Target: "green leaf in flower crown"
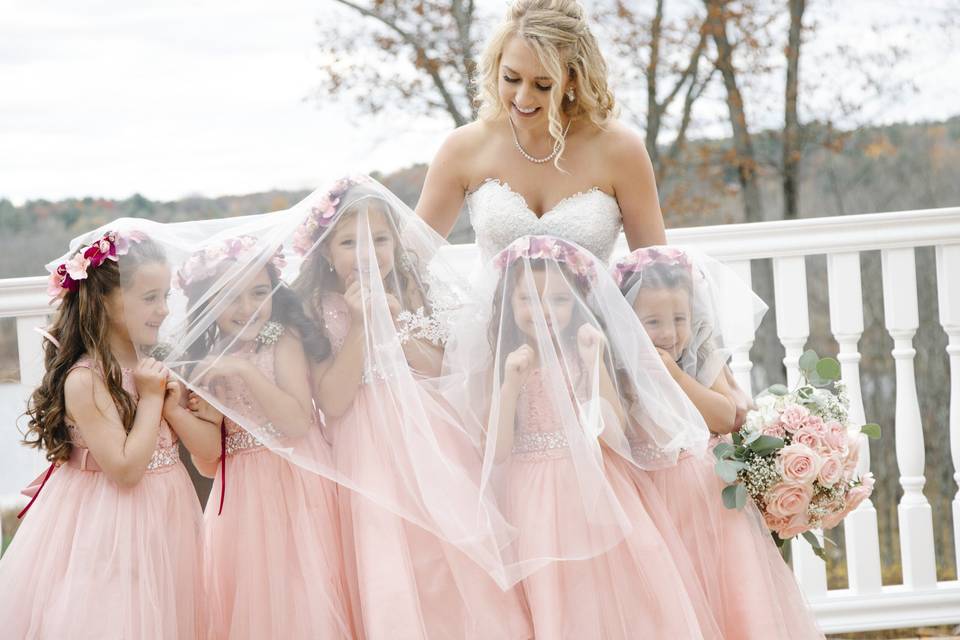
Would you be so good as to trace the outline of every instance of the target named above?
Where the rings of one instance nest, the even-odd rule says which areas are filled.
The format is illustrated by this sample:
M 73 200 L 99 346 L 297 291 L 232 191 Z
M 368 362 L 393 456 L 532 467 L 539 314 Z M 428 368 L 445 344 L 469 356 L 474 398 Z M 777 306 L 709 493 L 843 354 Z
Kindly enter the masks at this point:
M 746 501 L 746 488 L 740 483 L 727 486 L 722 491 L 722 498 L 725 507 L 729 509 L 742 509 Z
M 799 359 L 798 364 L 800 369 L 806 373 L 812 372 L 816 370 L 817 364 L 820 358 L 814 350 L 807 350 Z
M 840 379 L 841 375 L 841 368 L 840 363 L 835 359 L 830 357 L 821 358 L 816 365 L 816 372 L 819 377 L 826 380 L 834 381 Z
M 861 432 L 868 436 L 868 438 L 875 439 L 881 438 L 881 428 L 879 424 L 873 423 L 869 423 L 861 426 Z
M 766 391 L 772 395 L 781 396 L 787 395 L 789 393 L 789 389 L 785 385 L 781 384 L 774 384 L 769 387 Z
M 752 442 L 749 447 L 755 454 L 763 456 L 774 452 L 784 447 L 785 445 L 784 439 L 766 435 L 762 435 Z
M 730 458 L 734 454 L 736 447 L 732 444 L 725 442 L 720 442 L 714 447 L 713 452 L 716 459 L 721 460 Z
M 805 540 L 809 543 L 815 555 L 825 562 L 826 560 L 826 555 L 824 549 L 816 535 L 810 531 L 805 531 L 802 535 Z

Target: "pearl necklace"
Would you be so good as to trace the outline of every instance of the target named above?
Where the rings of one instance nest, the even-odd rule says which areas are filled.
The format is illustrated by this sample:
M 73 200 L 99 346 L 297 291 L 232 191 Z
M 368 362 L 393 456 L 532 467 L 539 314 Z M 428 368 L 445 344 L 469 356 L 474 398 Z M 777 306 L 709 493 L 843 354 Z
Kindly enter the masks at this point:
M 542 158 L 536 158 L 527 153 L 520 144 L 515 126 L 511 117 L 507 116 L 510 124 L 516 148 L 525 159 L 532 163 L 541 164 L 548 162 L 554 158 L 560 152 L 560 140 L 555 141 L 554 149 L 550 155 Z M 570 119 L 560 138 L 564 140 L 572 123 L 572 119 Z

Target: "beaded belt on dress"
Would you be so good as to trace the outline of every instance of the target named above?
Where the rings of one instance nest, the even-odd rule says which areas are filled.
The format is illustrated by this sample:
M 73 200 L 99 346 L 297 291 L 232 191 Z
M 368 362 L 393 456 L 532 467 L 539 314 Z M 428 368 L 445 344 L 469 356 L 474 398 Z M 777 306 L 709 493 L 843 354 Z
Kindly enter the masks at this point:
M 231 455 L 240 451 L 261 447 L 265 446 L 261 440 L 274 438 L 281 434 L 272 424 L 268 423 L 263 427 L 254 428 L 249 431 L 243 430 L 227 435 L 225 441 L 225 449 L 227 454 Z
M 513 454 L 536 454 L 568 448 L 568 441 L 564 432 L 559 430 L 555 431 L 527 431 L 516 434 L 512 450 Z
M 155 470 L 171 466 L 180 462 L 178 444 L 173 444 L 155 450 L 146 468 L 149 471 Z M 84 447 L 74 446 L 67 464 L 83 471 L 103 471 L 88 449 Z

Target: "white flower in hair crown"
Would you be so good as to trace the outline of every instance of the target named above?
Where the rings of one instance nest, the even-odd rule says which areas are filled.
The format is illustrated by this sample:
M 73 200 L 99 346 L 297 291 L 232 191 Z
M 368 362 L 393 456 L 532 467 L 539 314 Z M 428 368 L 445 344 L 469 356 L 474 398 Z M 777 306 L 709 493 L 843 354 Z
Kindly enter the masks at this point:
M 353 186 L 374 182 L 370 177 L 359 175 L 361 176 L 350 176 L 339 179 L 333 185 L 323 196 L 313 203 L 309 214 L 296 232 L 293 241 L 293 248 L 300 256 L 308 253 L 319 237 L 320 233 L 334 221 L 342 196 Z
M 201 282 L 222 273 L 226 262 L 237 262 L 244 258 L 252 258 L 256 253 L 259 243 L 257 238 L 247 235 L 243 235 L 225 239 L 209 245 L 191 255 L 177 273 L 177 281 L 180 289 L 184 290 L 190 285 L 197 282 Z M 270 258 L 269 263 L 281 270 L 287 265 L 282 249 L 278 247 L 274 255 Z
M 144 233 L 137 231 L 124 232 L 107 231 L 101 238 L 89 245 L 83 246 L 70 258 L 56 267 L 51 274 L 48 283 L 47 293 L 54 298 L 60 298 L 70 291 L 77 290 L 80 282 L 88 277 L 88 269 L 97 268 L 107 260 L 118 261 L 119 256 L 127 254 L 131 243 L 139 243 L 147 237 Z
M 559 238 L 547 236 L 526 236 L 516 240 L 494 257 L 494 263 L 499 269 L 504 270 L 516 260 L 521 258 L 532 259 L 550 259 L 565 263 L 577 277 L 586 280 L 591 280 L 595 275 L 594 261 L 589 253 L 575 245 Z

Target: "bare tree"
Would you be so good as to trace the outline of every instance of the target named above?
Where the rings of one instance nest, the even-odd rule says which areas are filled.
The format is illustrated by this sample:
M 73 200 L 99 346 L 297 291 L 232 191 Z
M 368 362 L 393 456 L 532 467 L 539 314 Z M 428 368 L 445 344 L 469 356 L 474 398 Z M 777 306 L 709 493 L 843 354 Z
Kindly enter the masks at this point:
M 800 128 L 798 113 L 799 66 L 803 18 L 807 0 L 788 0 L 789 8 L 788 44 L 785 50 L 786 62 L 784 125 L 782 148 L 782 183 L 784 203 L 783 210 L 784 219 L 798 218 L 799 209 L 799 177 L 801 153 L 800 146 Z
M 321 83 L 318 100 L 350 98 L 366 113 L 378 113 L 396 105 L 409 113 L 423 115 L 447 114 L 458 127 L 471 121 L 476 117 L 475 88 L 478 18 L 475 0 L 333 0 L 340 8 L 317 23 L 321 30 Z M 350 14 L 363 20 L 344 20 Z

